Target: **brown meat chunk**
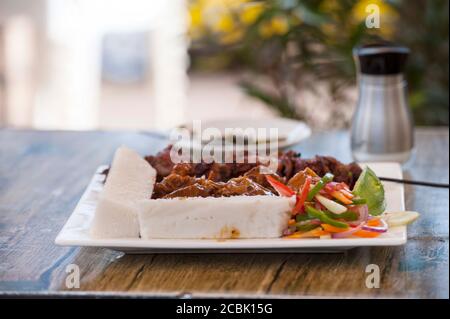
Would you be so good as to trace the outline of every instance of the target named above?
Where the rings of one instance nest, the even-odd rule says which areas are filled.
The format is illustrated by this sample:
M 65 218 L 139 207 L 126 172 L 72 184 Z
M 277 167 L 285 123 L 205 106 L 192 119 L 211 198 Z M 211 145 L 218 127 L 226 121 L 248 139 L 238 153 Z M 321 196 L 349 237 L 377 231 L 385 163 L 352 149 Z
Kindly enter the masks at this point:
M 196 181 L 194 177 L 178 175 L 179 174 L 170 174 L 169 176 L 165 177 L 162 181 L 155 184 L 152 196 L 152 198 L 159 198 L 163 197 L 168 194 L 172 193 L 174 191 L 187 186 L 193 185 Z
M 269 175 L 279 181 L 283 183 L 285 183 L 284 179 L 275 173 L 271 174 L 265 171 L 269 169 L 265 167 L 260 165 L 253 168 L 245 173 L 244 175 L 256 183 L 260 185 L 274 193 L 276 193 L 275 189 L 273 188 L 267 180 L 266 176 Z
M 162 197 L 163 198 L 167 199 L 167 198 L 188 197 L 210 197 L 211 195 L 209 189 L 206 189 L 197 184 L 195 184 L 185 187 L 184 187 L 173 192 Z
M 225 182 L 233 178 L 242 176 L 259 165 L 259 163 L 248 163 L 247 157 L 244 157 L 244 163 L 197 163 L 175 164 L 171 161 L 170 156 L 171 144 L 155 156 L 148 156 L 144 158 L 157 170 L 157 181 L 161 181 L 165 177 L 173 172 L 185 176 L 199 177 L 204 176 L 213 181 L 220 182 Z M 326 156 L 317 156 L 311 159 L 302 159 L 299 153 L 292 151 L 280 152 L 278 165 L 277 174 L 286 180 L 290 179 L 297 173 L 309 167 L 321 176 L 328 172 L 334 173 L 336 182 L 344 182 L 353 187 L 362 170 L 356 163 L 344 164 L 332 157 Z M 263 183 L 262 179 L 252 176 L 253 180 Z
M 225 164 L 214 163 L 211 167 L 207 177 L 209 180 L 216 181 L 226 181 L 233 177 L 232 172 L 233 174 L 232 165 L 230 164 Z
M 216 182 L 203 178 L 194 178 L 194 177 L 171 174 L 155 185 L 153 196 L 154 199 L 161 198 L 190 197 L 225 197 L 243 195 L 251 196 L 260 195 L 273 195 L 273 193 L 268 189 L 260 185 L 249 178 L 244 176 L 231 179 L 226 182 Z
M 295 170 L 298 171 L 304 170 L 307 166 L 319 175 L 319 176 L 323 176 L 327 173 L 331 173 L 335 176 L 333 181 L 339 182 L 343 182 L 347 183 L 352 188 L 362 171 L 360 167 L 356 163 L 352 163 L 347 165 L 343 164 L 333 157 L 327 156 L 316 156 L 312 159 L 300 159 L 300 158 L 296 160 Z
M 217 197 L 224 197 L 244 195 L 248 196 L 265 195 L 274 195 L 271 191 L 256 183 L 250 179 L 246 177 L 237 177 L 239 178 L 234 178 L 225 183 L 213 194 Z
M 170 151 L 173 145 L 169 145 L 164 149 L 156 154 L 155 156 L 151 155 L 145 157 L 144 159 L 152 165 L 152 166 L 157 172 L 157 181 L 161 181 L 163 177 L 168 176 L 171 172 L 174 166 L 174 164 L 171 160 L 170 155 Z
M 179 163 L 174 166 L 171 173 L 183 176 L 196 176 L 195 173 L 195 168 L 194 164 L 190 163 Z

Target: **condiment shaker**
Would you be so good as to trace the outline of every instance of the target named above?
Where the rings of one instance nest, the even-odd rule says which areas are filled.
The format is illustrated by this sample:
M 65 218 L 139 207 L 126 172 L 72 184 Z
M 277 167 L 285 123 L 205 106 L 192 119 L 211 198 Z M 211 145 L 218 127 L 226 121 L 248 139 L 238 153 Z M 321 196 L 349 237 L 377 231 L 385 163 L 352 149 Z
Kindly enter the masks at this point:
M 370 45 L 355 48 L 353 52 L 358 74 L 358 84 L 359 96 L 351 127 L 351 146 L 353 157 L 358 161 L 392 161 L 404 163 L 408 160 L 412 152 L 414 143 L 412 118 L 407 98 L 407 84 L 403 74 L 404 67 L 409 54 L 409 49 L 404 46 L 384 45 Z

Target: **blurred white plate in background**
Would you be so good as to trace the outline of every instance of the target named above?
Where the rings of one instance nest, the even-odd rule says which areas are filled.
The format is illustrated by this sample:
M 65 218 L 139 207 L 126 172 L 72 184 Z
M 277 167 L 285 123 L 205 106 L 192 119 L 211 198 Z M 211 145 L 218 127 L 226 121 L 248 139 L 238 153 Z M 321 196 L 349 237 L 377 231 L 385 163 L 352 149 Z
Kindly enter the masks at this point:
M 260 128 L 267 129 L 267 135 L 272 127 L 278 130 L 278 148 L 284 148 L 296 144 L 307 138 L 311 135 L 311 130 L 307 124 L 301 121 L 283 118 L 263 119 L 249 119 L 237 118 L 235 119 L 229 119 L 209 120 L 201 122 L 201 129 L 200 131 L 191 123 L 181 126 L 193 132 L 194 136 L 202 133 L 206 128 L 213 128 L 217 129 L 223 137 L 226 137 L 226 129 L 231 128 L 244 130 L 250 128 L 258 129 Z M 271 140 L 273 142 L 274 138 L 268 135 L 266 141 Z M 264 141 L 255 141 L 259 143 Z

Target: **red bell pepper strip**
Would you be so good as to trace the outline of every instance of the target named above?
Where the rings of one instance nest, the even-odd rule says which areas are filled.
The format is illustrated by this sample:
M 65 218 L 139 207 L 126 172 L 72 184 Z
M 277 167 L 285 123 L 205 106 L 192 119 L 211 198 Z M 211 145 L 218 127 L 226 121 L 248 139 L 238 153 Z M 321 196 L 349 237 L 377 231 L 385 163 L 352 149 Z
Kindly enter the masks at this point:
M 295 191 L 294 191 L 290 188 L 282 183 L 278 181 L 273 177 L 269 175 L 265 175 L 267 180 L 270 184 L 278 193 L 281 196 L 291 197 L 291 196 L 295 195 Z
M 312 178 L 308 177 L 302 187 L 301 192 L 301 193 L 297 195 L 296 204 L 293 209 L 292 214 L 294 215 L 305 212 L 304 211 L 304 204 L 307 198 L 310 188 L 311 183 L 311 179 Z

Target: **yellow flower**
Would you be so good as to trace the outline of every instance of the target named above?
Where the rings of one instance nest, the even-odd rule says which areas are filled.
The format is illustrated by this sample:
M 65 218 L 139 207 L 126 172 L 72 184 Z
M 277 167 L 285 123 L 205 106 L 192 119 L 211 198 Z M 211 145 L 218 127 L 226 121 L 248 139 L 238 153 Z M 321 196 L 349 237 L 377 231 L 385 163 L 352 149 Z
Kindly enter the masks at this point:
M 260 35 L 264 38 L 268 38 L 273 36 L 274 35 L 282 35 L 286 34 L 289 30 L 289 24 L 285 16 L 274 16 L 268 21 L 261 23 L 258 29 Z
M 233 31 L 235 27 L 235 24 L 233 18 L 230 13 L 223 13 L 219 18 L 215 25 L 214 24 L 213 29 L 216 33 L 217 32 L 225 33 Z
M 195 28 L 201 26 L 202 24 L 202 8 L 198 5 L 193 5 L 189 8 L 190 22 L 190 26 L 191 28 Z
M 250 25 L 254 23 L 264 11 L 264 4 L 260 2 L 256 2 L 258 3 L 250 3 L 246 5 L 243 6 L 241 11 L 240 14 L 240 21 L 245 25 Z
M 289 30 L 289 26 L 288 22 L 286 18 L 282 16 L 276 16 L 271 19 L 271 26 L 274 34 L 282 35 L 286 34 Z
M 198 39 L 202 37 L 203 36 L 205 31 L 204 27 L 203 14 L 203 6 L 201 2 L 202 1 L 192 1 L 189 7 L 188 14 L 189 26 L 188 33 L 190 37 L 194 39 Z

